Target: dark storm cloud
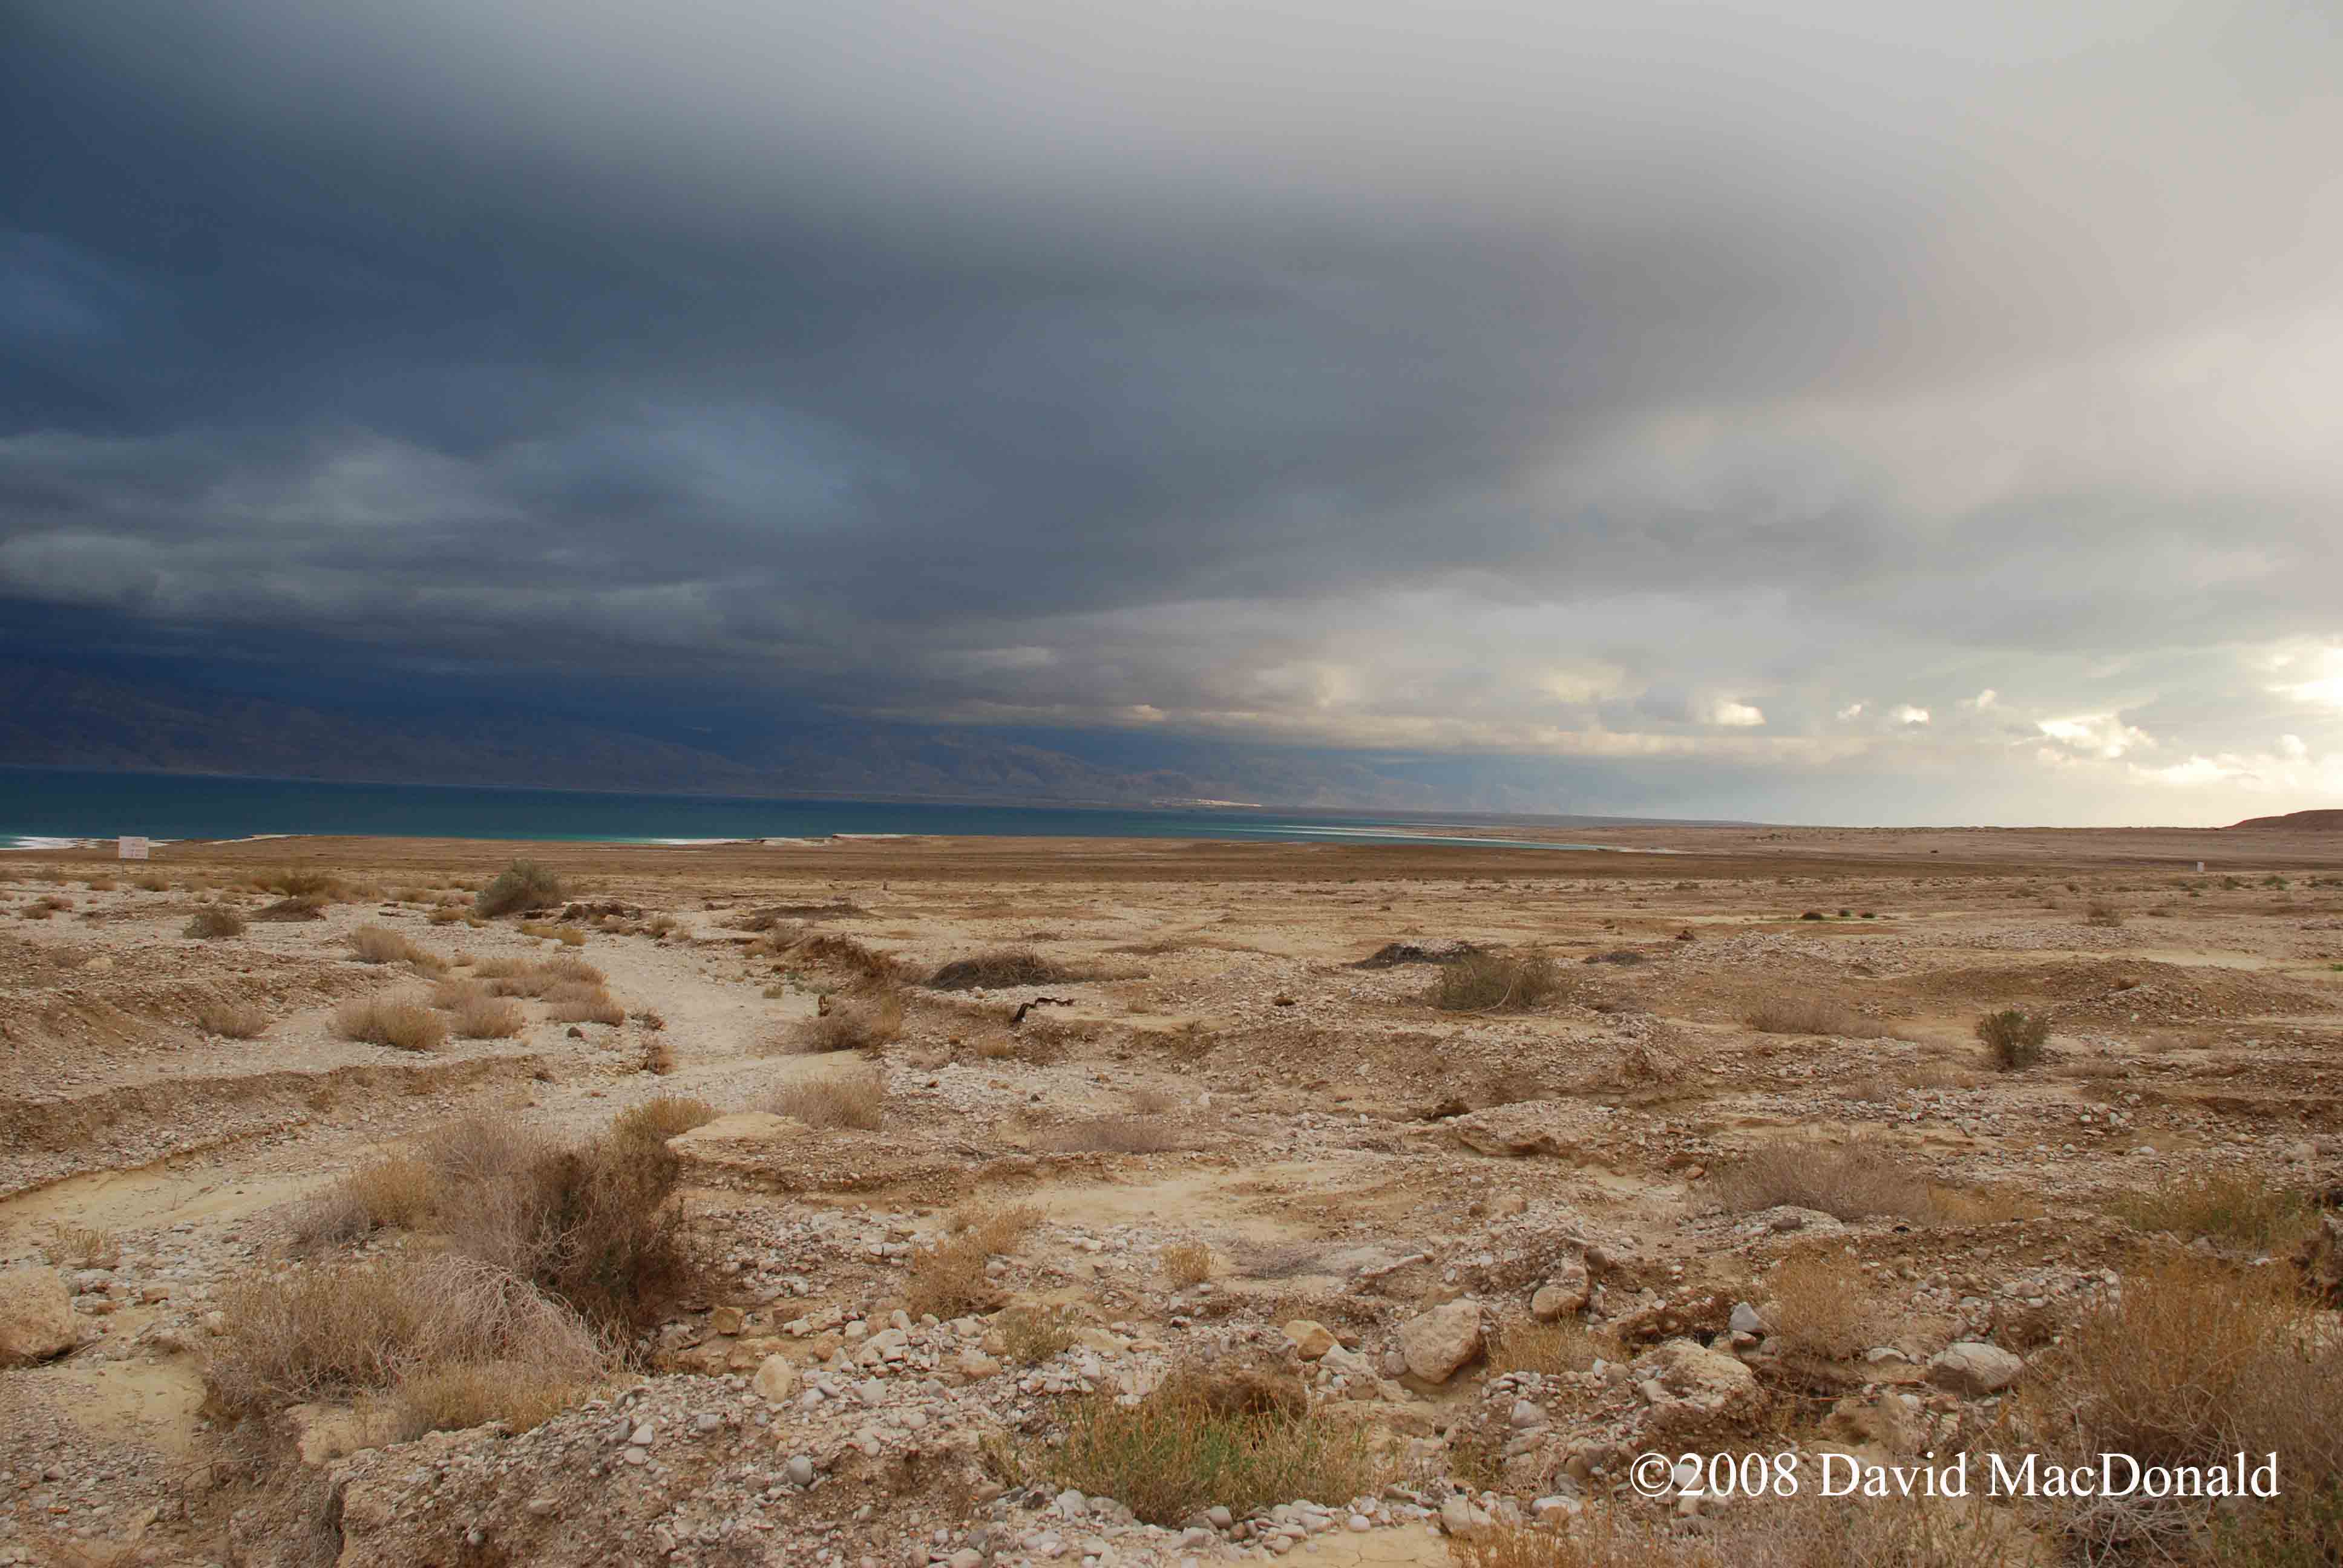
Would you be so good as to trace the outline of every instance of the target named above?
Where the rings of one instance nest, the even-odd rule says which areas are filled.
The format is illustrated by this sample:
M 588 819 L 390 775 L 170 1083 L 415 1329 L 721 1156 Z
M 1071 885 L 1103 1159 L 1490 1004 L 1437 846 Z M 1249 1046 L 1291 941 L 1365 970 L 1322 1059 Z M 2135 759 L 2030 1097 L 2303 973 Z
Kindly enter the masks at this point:
M 2137 789 L 2198 759 L 2264 757 L 2313 794 L 2343 768 L 2321 660 L 2333 657 L 2343 256 L 2333 25 L 2286 5 L 1966 6 L 1885 17 L 1874 7 L 1223 6 L 688 4 L 640 13 L 525 0 L 371 11 L 246 1 L 214 6 L 15 6 L 0 133 L 16 149 L 0 216 L 0 591 L 177 627 L 277 627 L 377 638 L 391 658 L 715 677 L 867 711 L 1794 769 L 1934 764 Z

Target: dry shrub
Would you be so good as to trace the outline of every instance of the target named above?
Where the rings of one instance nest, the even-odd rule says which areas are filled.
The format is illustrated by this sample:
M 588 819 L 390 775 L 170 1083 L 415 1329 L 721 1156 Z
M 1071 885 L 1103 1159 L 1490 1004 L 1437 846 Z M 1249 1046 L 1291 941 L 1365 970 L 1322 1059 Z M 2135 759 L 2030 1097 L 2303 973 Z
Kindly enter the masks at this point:
M 485 980 L 470 978 L 442 979 L 433 986 L 432 1005 L 443 1010 L 454 1010 L 491 997 L 495 993 Z
M 670 1041 L 663 1038 L 656 1038 L 645 1043 L 640 1070 L 657 1076 L 671 1075 L 679 1064 L 678 1053 Z
M 182 928 L 182 935 L 188 938 L 206 940 L 217 940 L 240 936 L 246 929 L 246 921 L 233 910 L 218 906 L 207 906 L 196 910 Z
M 1030 1141 L 1034 1151 L 1060 1153 L 1086 1152 L 1152 1153 L 1184 1150 L 1190 1144 L 1173 1126 L 1159 1118 L 1141 1116 L 1119 1116 L 1064 1123 L 1037 1131 Z
M 447 1041 L 448 1031 L 446 1020 L 425 1002 L 409 999 L 380 997 L 347 1002 L 335 1012 L 333 1022 L 335 1032 L 345 1040 L 417 1051 L 435 1050 Z
M 2316 1217 L 2316 1205 L 2300 1192 L 2274 1186 L 2252 1172 L 2230 1171 L 2175 1178 L 2155 1191 L 2120 1196 L 2109 1207 L 2117 1218 L 2145 1231 L 2172 1231 L 2187 1241 L 2203 1235 L 2228 1244 L 2261 1251 L 2281 1250 L 2298 1242 Z
M 475 1040 L 512 1038 L 520 1034 L 527 1024 L 526 1011 L 516 1002 L 483 995 L 462 1002 L 452 1011 L 453 1031 L 458 1038 Z
M 931 1313 L 941 1321 L 990 1311 L 1000 1304 L 1001 1292 L 986 1274 L 986 1265 L 993 1256 L 1009 1254 L 1041 1221 L 1040 1210 L 1022 1205 L 996 1211 L 964 1210 L 953 1214 L 948 1236 L 913 1252 L 906 1292 L 906 1307 L 915 1316 Z
M 158 873 L 150 872 L 142 874 L 133 879 L 132 886 L 140 890 L 149 892 L 167 892 L 172 885 L 168 879 Z
M 445 960 L 415 944 L 403 935 L 380 926 L 362 926 L 352 931 L 348 940 L 353 954 L 359 961 L 371 964 L 407 962 L 421 969 L 436 971 L 447 968 Z
M 2236 1454 L 2277 1454 L 2283 1498 L 2259 1511 L 2258 1528 L 2274 1528 L 2278 1536 L 2318 1529 L 2318 1514 L 2343 1483 L 2343 1431 L 2333 1416 L 2343 1405 L 2343 1343 L 2325 1329 L 2280 1269 L 2237 1270 L 2182 1252 L 2134 1270 L 2117 1296 L 2077 1322 L 2063 1343 L 2038 1359 L 2022 1403 L 2022 1437 L 2049 1461 L 2094 1463 L 2100 1453 L 2122 1453 L 2146 1466 L 2216 1464 Z M 2077 1503 L 2060 1523 L 2086 1555 L 2100 1557 L 2111 1550 L 2148 1551 L 2189 1538 L 2204 1521 L 2205 1500 L 2128 1498 Z M 2327 1544 L 2338 1544 L 2329 1515 Z
M 1192 1287 L 1211 1278 L 1215 1267 L 1215 1256 L 1211 1248 L 1202 1242 L 1186 1241 L 1167 1245 L 1159 1253 L 1159 1261 L 1167 1278 L 1180 1288 Z
M 226 1409 L 240 1413 L 260 1412 L 298 1402 L 389 1388 L 413 1372 L 454 1363 L 514 1360 L 586 1381 L 599 1376 L 605 1364 L 601 1346 L 578 1315 L 513 1275 L 474 1259 L 446 1254 L 361 1264 L 313 1267 L 230 1284 L 218 1299 L 226 1322 L 206 1372 L 212 1393 Z
M 689 1096 L 661 1094 L 615 1116 L 610 1123 L 612 1135 L 621 1138 L 637 1138 L 662 1143 L 680 1134 L 716 1120 L 720 1113 L 709 1102 Z
M 1799 1496 L 1755 1507 L 1738 1503 L 1701 1536 L 1681 1533 L 1658 1518 L 1599 1503 L 1561 1532 L 1523 1525 L 1500 1525 L 1447 1543 L 1456 1568 L 2031 1568 L 2047 1559 L 2005 1511 L 1923 1498 L 1821 1498 L 1809 1484 Z
M 1743 1021 L 1750 1029 L 1765 1034 L 1810 1036 L 1851 1039 L 1875 1039 L 1889 1037 L 1892 1032 L 1886 1025 L 1837 1003 L 1819 998 L 1793 998 L 1770 1000 L 1745 1015 Z
M 989 1254 L 1005 1255 L 1012 1252 L 1045 1219 L 1043 1211 L 1035 1205 L 1021 1204 L 1000 1208 L 966 1207 L 954 1211 L 948 1220 L 948 1229 L 952 1235 L 971 1235 L 983 1245 Z
M 474 911 L 483 918 L 493 918 L 510 913 L 544 908 L 565 901 L 566 892 L 562 880 L 550 868 L 532 859 L 517 859 L 479 891 L 474 902 Z
M 1826 1361 L 1853 1357 L 1878 1343 L 1892 1332 L 1892 1318 L 1856 1261 L 1839 1254 L 1786 1260 L 1766 1279 L 1764 1289 L 1774 1308 L 1768 1326 L 1770 1338 L 1784 1349 Z
M 614 1026 L 625 1022 L 626 1012 L 601 986 L 590 982 L 571 980 L 559 983 L 545 993 L 551 1020 L 565 1023 L 592 1022 Z
M 427 917 L 429 924 L 436 926 L 448 926 L 465 922 L 465 913 L 461 906 L 441 905 L 432 909 Z
M 512 956 L 493 955 L 474 960 L 472 966 L 476 976 L 483 980 L 493 980 L 515 977 L 529 971 L 538 967 L 530 960 Z
M 441 1217 L 450 1249 L 502 1269 L 561 1298 L 602 1329 L 632 1334 L 653 1323 L 690 1281 L 692 1268 L 681 1211 L 674 1199 L 681 1164 L 655 1136 L 656 1123 L 630 1120 L 578 1145 L 556 1143 L 508 1123 L 474 1123 L 481 1141 L 469 1148 L 437 1139 L 422 1151 L 442 1173 Z M 480 1172 L 470 1180 L 449 1178 L 451 1161 Z
M 764 1053 L 830 1053 L 860 1050 L 879 1051 L 901 1033 L 905 1010 L 901 999 L 890 991 L 860 998 L 831 998 L 828 1012 L 785 1027 L 766 1038 L 761 1046 Z
M 2084 922 L 2087 927 L 2101 928 L 2120 928 L 2124 923 L 2124 918 L 2117 907 L 2104 901 L 2094 901 L 2088 905 Z
M 382 1229 L 417 1230 L 430 1215 L 439 1189 L 437 1175 L 429 1163 L 415 1155 L 395 1155 L 346 1175 L 323 1193 L 298 1207 L 292 1222 L 297 1239 L 304 1242 L 356 1241 Z
M 427 1366 L 405 1375 L 387 1398 L 374 1403 L 368 1413 L 381 1442 L 405 1443 L 433 1431 L 463 1431 L 497 1421 L 515 1433 L 529 1430 L 585 1399 L 595 1386 L 590 1377 L 517 1359 Z
M 1110 1393 L 1088 1397 L 1073 1404 L 1061 1447 L 1028 1452 L 1027 1462 L 1053 1484 L 1118 1499 L 1144 1522 L 1174 1528 L 1203 1509 L 1223 1504 L 1239 1515 L 1296 1499 L 1338 1503 L 1380 1489 L 1393 1469 L 1365 1425 L 1312 1412 L 1297 1382 L 1260 1371 L 1181 1368 L 1135 1405 L 1124 1405 Z
M 1157 1085 L 1144 1085 L 1130 1091 L 1129 1099 L 1132 1113 L 1141 1116 L 1161 1116 L 1177 1109 L 1182 1101 L 1176 1092 Z
M 990 990 L 1063 982 L 1081 978 L 1076 972 L 1053 963 L 1029 947 L 1005 947 L 990 950 L 970 958 L 953 960 L 939 968 L 926 982 L 930 988 L 941 990 Z
M 323 920 L 327 900 L 317 894 L 296 894 L 282 898 L 264 907 L 253 916 L 254 920 L 266 922 L 291 922 Z
M 870 985 L 892 985 L 905 979 L 905 966 L 897 959 L 848 937 L 824 934 L 806 938 L 790 944 L 787 950 L 793 958 L 812 967 L 850 974 L 860 983 Z
M 1548 1375 L 1589 1371 L 1597 1359 L 1624 1360 L 1629 1358 L 1613 1338 L 1594 1332 L 1579 1322 L 1541 1323 L 1517 1321 L 1499 1325 L 1488 1337 L 1485 1352 L 1490 1372 L 1527 1372 Z
M 884 1071 L 867 1064 L 856 1064 L 833 1073 L 794 1081 L 777 1089 L 762 1101 L 760 1109 L 815 1127 L 844 1127 L 875 1131 L 883 1124 L 887 1097 Z
M 1002 1340 L 1005 1354 L 1013 1364 L 1035 1366 L 1068 1351 L 1078 1342 L 1079 1318 L 1071 1310 L 1061 1306 L 1012 1308 L 1002 1312 L 992 1322 Z
M 198 1027 L 207 1033 L 227 1039 L 246 1040 L 257 1038 L 266 1030 L 270 1022 L 267 1011 L 257 1005 L 230 1002 L 206 1002 L 199 1007 L 196 1017 Z
M 1563 981 L 1551 955 L 1538 948 L 1516 954 L 1474 951 L 1443 968 L 1426 997 L 1434 1007 L 1443 1010 L 1484 1012 L 1529 1010 L 1559 993 Z
M 1930 1184 L 1882 1145 L 1865 1141 L 1832 1146 L 1797 1141 L 1783 1141 L 1763 1146 L 1722 1166 L 1713 1182 L 1720 1201 L 1731 1211 L 1747 1212 L 1786 1205 L 1822 1211 L 1845 1221 L 1883 1214 L 1918 1221 L 1940 1217 L 1940 1204 Z
M 2014 1070 L 2036 1064 L 2043 1058 L 2050 1024 L 2046 1015 L 2034 1014 L 2016 1009 L 2003 1009 L 1980 1016 L 1974 1030 L 1994 1066 L 2002 1071 Z
M 47 1250 L 56 1263 L 75 1268 L 112 1269 L 121 1261 L 121 1246 L 110 1232 L 98 1228 L 75 1224 L 60 1224 L 52 1230 Z

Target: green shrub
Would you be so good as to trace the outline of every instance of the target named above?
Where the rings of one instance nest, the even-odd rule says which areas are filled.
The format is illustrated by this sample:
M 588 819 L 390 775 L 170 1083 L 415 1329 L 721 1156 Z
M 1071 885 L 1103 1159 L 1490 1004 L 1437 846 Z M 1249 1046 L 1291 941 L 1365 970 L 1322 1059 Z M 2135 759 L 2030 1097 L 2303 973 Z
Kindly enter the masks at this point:
M 488 918 L 548 907 L 564 901 L 566 896 L 563 882 L 552 869 L 539 862 L 518 859 L 476 896 L 475 913 Z
M 2005 1009 L 1982 1015 L 1976 1024 L 1976 1036 L 1984 1044 L 1994 1065 L 2001 1070 L 2014 1070 L 2034 1065 L 2042 1060 L 2050 1028 L 2047 1015 L 2033 1014 L 2018 1009 Z

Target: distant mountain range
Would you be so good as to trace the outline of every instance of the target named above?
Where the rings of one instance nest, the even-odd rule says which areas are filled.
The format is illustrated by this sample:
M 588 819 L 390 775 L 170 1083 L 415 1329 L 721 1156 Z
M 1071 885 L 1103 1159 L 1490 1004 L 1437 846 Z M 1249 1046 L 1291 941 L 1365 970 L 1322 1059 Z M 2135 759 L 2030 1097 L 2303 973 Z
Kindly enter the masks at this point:
M 407 782 L 759 795 L 899 797 L 1136 806 L 1211 801 L 1332 809 L 1431 809 L 1455 803 L 1431 783 L 1344 754 L 1153 739 L 1135 765 L 975 729 L 823 720 L 702 726 L 688 739 L 648 717 L 598 723 L 558 714 L 435 707 L 426 693 L 393 710 L 353 711 L 184 682 L 0 661 L 0 761 L 14 764 Z
M 2287 814 L 2249 819 L 2232 825 L 2232 830 L 2343 831 L 2343 809 L 2318 809 L 2303 810 Z

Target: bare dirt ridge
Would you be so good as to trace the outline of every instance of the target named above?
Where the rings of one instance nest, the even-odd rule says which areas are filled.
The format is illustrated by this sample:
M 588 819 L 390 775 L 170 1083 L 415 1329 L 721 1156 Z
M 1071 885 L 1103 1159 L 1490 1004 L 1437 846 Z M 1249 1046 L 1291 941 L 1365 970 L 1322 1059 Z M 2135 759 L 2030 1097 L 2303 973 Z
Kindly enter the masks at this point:
M 1569 838 L 1669 852 L 961 839 L 662 849 L 348 839 L 166 845 L 144 866 L 76 851 L 0 856 L 0 1563 L 313 1564 L 1193 1564 L 1285 1556 L 1334 1564 L 1821 1563 L 1796 1543 L 1867 1531 L 1875 1563 L 2050 1563 L 2106 1545 L 2107 1519 L 2007 1504 L 1958 1516 L 1981 1555 L 1930 1555 L 1930 1516 L 1819 1520 L 1804 1506 L 1634 1494 L 1626 1469 L 1644 1451 L 1840 1452 L 1868 1464 L 1986 1449 L 2067 1394 L 2107 1322 L 2151 1357 L 2153 1328 L 2119 1317 L 2176 1268 L 2298 1303 L 2309 1345 L 2337 1343 L 2343 1133 L 2343 841 L 2293 817 L 2267 830 L 1603 829 Z M 648 1148 L 677 1179 L 689 1274 L 564 1382 L 514 1359 L 406 1364 L 256 1406 L 233 1394 L 243 1322 L 268 1294 L 361 1271 L 480 1270 L 445 1134 L 607 1141 L 613 1117 L 679 1098 Z M 1177 1417 L 1268 1448 L 1202 1480 L 1131 1435 Z M 472 895 L 518 854 L 546 861 L 568 886 L 544 911 L 481 920 Z M 2157 1547 L 2187 1561 L 2255 1561 L 2218 1518 L 2156 1514 Z M 406 1002 L 429 1025 L 417 1050 L 354 1039 L 351 1008 Z M 2002 1009 L 2044 1026 L 2042 1055 L 2000 1070 L 1977 1028 Z M 206 910 L 244 918 L 232 935 L 184 935 Z M 256 918 L 307 896 L 307 919 Z

